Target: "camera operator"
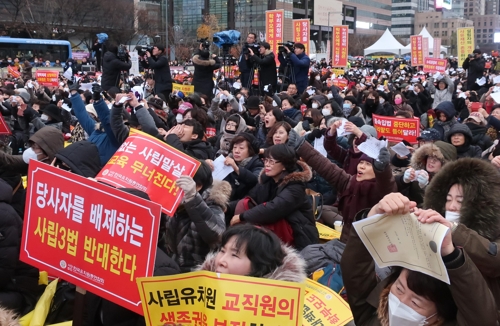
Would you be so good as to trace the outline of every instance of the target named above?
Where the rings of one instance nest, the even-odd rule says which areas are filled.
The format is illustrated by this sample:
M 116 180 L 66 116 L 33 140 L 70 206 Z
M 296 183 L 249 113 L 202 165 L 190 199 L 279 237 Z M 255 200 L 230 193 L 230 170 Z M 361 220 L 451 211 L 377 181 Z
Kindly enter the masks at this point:
M 472 54 L 469 54 L 468 58 L 465 59 L 462 66 L 464 70 L 468 70 L 467 79 L 467 91 L 476 90 L 481 87 L 476 83 L 476 79 L 479 79 L 483 77 L 485 66 L 485 60 L 483 57 L 480 49 L 475 49 Z
M 122 48 L 120 50 L 120 54 L 121 58 L 118 57 L 119 47 L 113 44 L 107 47 L 107 51 L 105 53 L 103 57 L 103 61 L 102 65 L 103 71 L 101 82 L 102 90 L 106 91 L 113 87 L 119 87 L 120 79 L 120 75 L 123 70 L 128 72 L 131 66 L 130 58 L 126 49 Z M 122 54 L 124 50 L 125 54 Z
M 249 33 L 246 40 L 246 43 L 240 56 L 238 63 L 238 65 L 240 73 L 241 83 L 243 87 L 247 87 L 247 84 L 248 86 L 252 66 L 250 61 L 249 63 L 249 51 L 247 51 L 247 50 L 248 45 L 253 45 L 256 41 L 258 36 L 254 33 Z
M 163 94 L 167 99 L 171 92 L 173 88 L 171 75 L 168 60 L 165 54 L 165 48 L 159 45 L 155 45 L 152 49 L 152 52 L 146 51 L 145 56 L 140 58 L 142 66 L 146 69 L 153 69 L 154 91 L 155 95 Z
M 210 58 L 210 54 L 208 48 L 207 43 L 200 43 L 198 51 L 194 55 L 192 60 L 195 68 L 193 78 L 194 91 L 198 93 L 203 94 L 207 96 L 211 99 L 213 98 L 213 90 L 214 86 L 213 77 L 213 71 L 220 68 L 221 66 L 220 62 L 216 55 L 212 53 L 212 58 Z
M 275 55 L 270 49 L 270 44 L 266 42 L 262 42 L 260 45 L 258 54 L 255 54 L 251 48 L 249 48 L 249 55 L 250 61 L 254 65 L 258 65 L 259 73 L 259 93 L 261 96 L 264 95 L 264 86 L 271 85 L 272 88 L 272 92 L 276 91 L 277 80 L 276 69 Z
M 289 46 L 283 46 L 286 52 L 286 56 L 285 60 L 289 62 L 293 68 L 295 81 L 299 94 L 303 93 L 308 85 L 308 75 L 310 64 L 310 59 L 305 53 L 305 46 L 301 43 L 295 43 L 292 52 Z M 280 55 L 279 61 L 283 63 L 282 59 Z

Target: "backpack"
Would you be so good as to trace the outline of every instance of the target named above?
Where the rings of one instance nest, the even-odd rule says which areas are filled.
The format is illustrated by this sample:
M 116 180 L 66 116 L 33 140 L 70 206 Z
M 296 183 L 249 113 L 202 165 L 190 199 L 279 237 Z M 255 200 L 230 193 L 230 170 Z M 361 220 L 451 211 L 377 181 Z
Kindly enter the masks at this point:
M 342 277 L 342 273 L 340 264 L 333 263 L 328 265 L 325 267 L 316 271 L 312 275 L 312 279 L 325 286 L 331 289 L 335 292 L 339 294 L 345 300 L 347 300 L 347 295 L 345 290 L 343 281 Z

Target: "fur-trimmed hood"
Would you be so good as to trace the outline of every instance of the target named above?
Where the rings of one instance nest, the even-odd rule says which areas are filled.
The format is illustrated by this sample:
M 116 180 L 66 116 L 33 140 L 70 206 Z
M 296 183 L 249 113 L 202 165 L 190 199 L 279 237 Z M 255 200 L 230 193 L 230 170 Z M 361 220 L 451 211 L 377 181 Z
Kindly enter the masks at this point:
M 285 186 L 291 182 L 302 182 L 306 183 L 310 181 L 313 175 L 312 170 L 305 162 L 297 161 L 298 168 L 293 172 L 286 174 L 279 182 L 279 187 Z M 259 176 L 259 183 L 263 184 L 267 182 L 272 178 L 265 176 L 265 169 L 262 170 Z
M 215 65 L 215 60 L 211 59 L 207 60 L 202 59 L 199 55 L 194 55 L 196 56 L 193 56 L 192 60 L 194 64 L 202 66 L 211 66 Z
M 232 190 L 231 185 L 226 181 L 220 181 L 214 180 L 212 186 L 202 193 L 202 197 L 207 204 L 208 202 L 212 203 L 221 207 L 222 207 L 224 211 L 227 207 Z
M 500 238 L 500 202 L 497 197 L 500 192 L 500 174 L 492 164 L 484 160 L 473 158 L 462 158 L 443 167 L 435 176 L 427 187 L 425 192 L 424 203 L 424 209 L 434 209 L 443 216 L 445 215 L 445 207 L 447 194 L 451 186 L 458 183 L 463 187 L 463 200 L 460 212 L 460 222 L 470 229 L 475 231 L 480 235 L 492 241 L 494 241 Z
M 282 264 L 279 266 L 272 272 L 264 276 L 263 278 L 274 280 L 294 282 L 303 282 L 306 278 L 306 263 L 296 250 L 283 244 L 282 248 L 285 253 L 285 257 Z M 208 254 L 203 264 L 197 267 L 196 270 L 202 270 L 215 272 L 216 268 L 215 261 L 218 251 L 216 252 L 212 252 Z
M 0 307 L 0 325 L 3 326 L 20 326 L 19 320 L 14 312 L 10 310 Z
M 426 161 L 429 156 L 437 158 L 444 165 L 448 163 L 457 159 L 457 153 L 456 148 L 452 145 L 448 143 L 442 141 L 438 141 L 432 144 L 428 144 L 424 145 L 417 149 L 412 157 L 411 162 L 411 166 L 416 170 L 426 169 Z

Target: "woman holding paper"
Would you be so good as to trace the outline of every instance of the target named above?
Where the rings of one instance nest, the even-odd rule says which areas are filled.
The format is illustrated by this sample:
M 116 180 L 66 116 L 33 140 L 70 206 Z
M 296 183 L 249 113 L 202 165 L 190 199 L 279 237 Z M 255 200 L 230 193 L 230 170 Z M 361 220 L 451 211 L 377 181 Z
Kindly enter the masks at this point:
M 449 285 L 437 279 L 425 274 L 398 267 L 393 269 L 393 274 L 377 284 L 375 269 L 375 263 L 356 231 L 352 228 L 350 237 L 341 260 L 341 266 L 349 303 L 357 326 L 372 325 L 393 326 L 402 325 L 409 326 L 430 325 L 434 326 L 449 325 L 496 325 L 497 316 L 494 299 L 486 283 L 477 267 L 464 249 L 456 247 L 449 231 L 443 241 L 440 250 L 451 284 Z M 392 193 L 387 195 L 367 213 L 368 209 L 357 214 L 356 220 L 379 214 L 397 215 L 406 214 L 415 209 L 416 204 L 399 193 Z M 414 212 L 422 223 L 440 223 L 450 228 L 450 223 L 434 212 L 417 210 Z
M 424 200 L 424 207 L 438 212 L 453 224 L 452 231 L 453 243 L 457 246 L 461 246 L 479 269 L 489 286 L 497 302 L 497 308 L 500 313 L 500 253 L 498 248 L 500 244 L 500 202 L 497 197 L 500 192 L 500 175 L 496 167 L 484 160 L 468 158 L 464 158 L 448 164 L 437 174 L 427 188 Z

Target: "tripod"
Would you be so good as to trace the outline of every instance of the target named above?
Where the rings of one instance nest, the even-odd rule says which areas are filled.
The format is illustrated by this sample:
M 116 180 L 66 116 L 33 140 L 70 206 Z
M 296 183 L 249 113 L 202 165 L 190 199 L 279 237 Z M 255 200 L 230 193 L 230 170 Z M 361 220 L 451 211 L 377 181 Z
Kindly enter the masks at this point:
M 286 64 L 283 75 L 283 80 L 280 87 L 280 91 L 278 92 L 282 92 L 285 84 L 285 79 L 288 80 L 287 86 L 288 85 L 291 83 L 295 84 L 296 83 L 294 69 L 289 59 L 285 55 Z M 290 79 L 289 77 L 290 75 Z
M 216 80 L 216 85 L 219 85 L 220 79 L 224 76 L 227 81 L 227 76 L 230 76 L 231 64 L 231 56 L 229 52 L 231 45 L 222 45 L 222 71 L 218 76 Z M 214 88 L 214 96 L 215 94 L 216 88 L 215 90 Z

